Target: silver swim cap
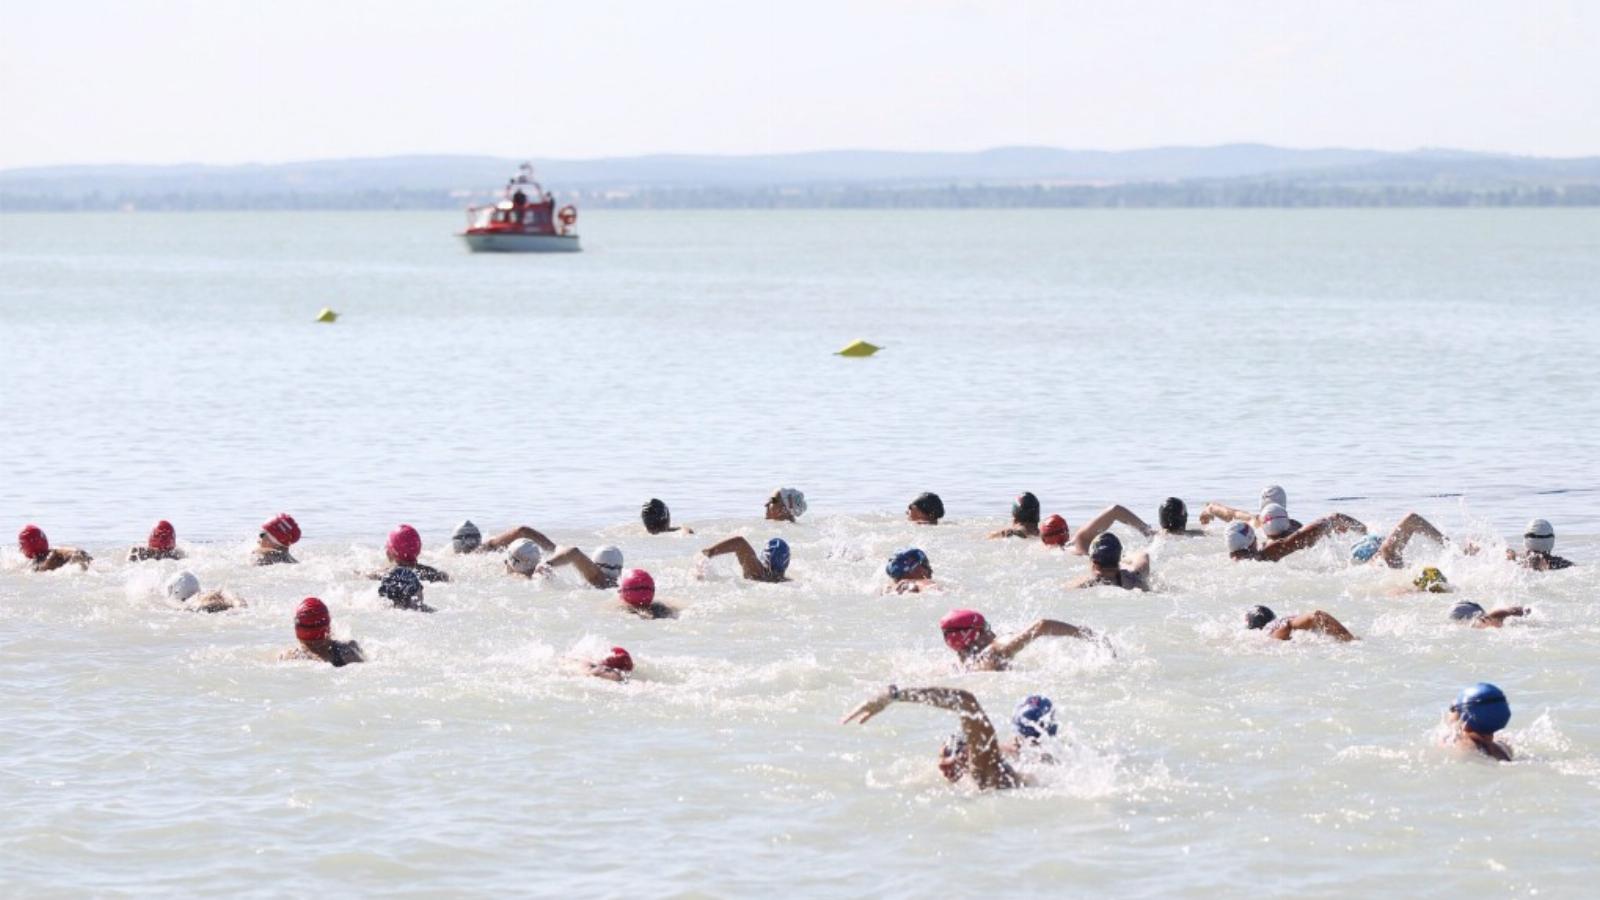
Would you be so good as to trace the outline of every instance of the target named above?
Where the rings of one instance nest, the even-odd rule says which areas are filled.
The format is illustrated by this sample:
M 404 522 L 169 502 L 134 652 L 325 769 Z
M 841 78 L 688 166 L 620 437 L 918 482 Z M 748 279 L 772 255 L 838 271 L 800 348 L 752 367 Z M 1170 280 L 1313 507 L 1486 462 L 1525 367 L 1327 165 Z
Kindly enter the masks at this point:
M 165 584 L 165 591 L 168 597 L 178 602 L 186 601 L 201 591 L 201 586 L 196 575 L 186 570 L 173 575 Z
M 1555 536 L 1552 527 L 1548 521 L 1541 519 L 1531 520 L 1525 530 L 1524 542 L 1525 550 L 1546 554 L 1553 552 Z

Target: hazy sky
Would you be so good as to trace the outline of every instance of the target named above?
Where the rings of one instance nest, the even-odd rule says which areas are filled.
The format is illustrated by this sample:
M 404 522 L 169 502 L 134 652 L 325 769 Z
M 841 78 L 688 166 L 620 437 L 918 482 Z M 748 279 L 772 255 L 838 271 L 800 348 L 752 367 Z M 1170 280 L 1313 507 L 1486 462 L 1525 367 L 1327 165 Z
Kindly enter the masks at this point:
M 228 0 L 101 3 L 78 0 L 0 0 L 0 167 L 81 162 L 232 162 L 428 153 L 584 157 L 662 152 L 744 153 L 839 148 L 962 150 L 1018 144 L 1107 149 L 1242 141 L 1394 149 L 1438 146 L 1547 155 L 1600 155 L 1600 0 L 1269 2 L 833 0 L 662 0 L 634 2 L 499 0 Z

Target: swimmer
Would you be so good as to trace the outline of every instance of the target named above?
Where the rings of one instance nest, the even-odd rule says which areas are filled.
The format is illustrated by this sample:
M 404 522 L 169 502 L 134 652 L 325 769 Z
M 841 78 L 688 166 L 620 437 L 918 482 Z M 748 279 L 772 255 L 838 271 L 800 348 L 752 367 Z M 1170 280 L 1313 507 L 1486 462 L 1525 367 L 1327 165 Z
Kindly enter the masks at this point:
M 767 520 L 776 521 L 794 522 L 807 511 L 807 505 L 803 492 L 793 488 L 779 488 L 772 493 L 766 502 L 764 514 Z
M 671 525 L 670 511 L 666 504 L 659 499 L 653 498 L 644 504 L 641 510 L 641 520 L 647 532 L 652 535 L 667 532 L 681 531 L 686 534 L 693 534 L 692 528 L 684 527 L 676 527 Z
M 1421 573 L 1412 581 L 1410 589 L 1400 589 L 1397 593 L 1403 594 L 1415 592 L 1446 593 L 1454 590 L 1440 569 L 1432 566 L 1422 568 Z
M 883 589 L 883 593 L 916 593 L 929 590 L 939 590 L 939 586 L 933 581 L 933 572 L 930 561 L 924 551 L 914 548 L 899 550 L 888 562 L 885 571 L 892 581 Z
M 422 549 L 422 540 L 418 532 L 408 524 L 401 524 L 388 535 L 385 549 L 386 557 L 395 567 L 409 569 L 423 582 L 449 582 L 449 576 L 440 570 L 418 562 L 418 557 Z M 376 580 L 385 578 L 395 570 L 391 568 L 390 572 L 372 574 L 368 577 Z
M 610 653 L 605 659 L 589 663 L 589 675 L 596 677 L 620 683 L 627 683 L 634 668 L 634 663 L 628 651 L 621 647 L 612 647 Z
M 1012 525 L 989 534 L 989 539 L 1012 538 L 1027 538 L 1038 537 L 1041 512 L 1040 503 L 1035 495 L 1030 492 L 1025 492 L 1016 498 L 1011 507 Z
M 554 551 L 557 545 L 542 533 L 532 527 L 524 525 L 509 530 L 485 540 L 479 528 L 472 521 L 468 520 L 461 523 L 451 535 L 452 551 L 458 554 L 504 550 L 517 540 L 526 539 L 533 541 L 547 552 Z
M 907 519 L 916 524 L 937 525 L 946 513 L 942 501 L 938 495 L 930 492 L 924 492 L 914 499 L 908 506 L 906 511 Z
M 1148 579 L 1150 562 L 1148 551 L 1140 551 L 1131 557 L 1131 568 L 1121 568 L 1122 546 L 1115 534 L 1103 532 L 1095 538 L 1090 548 L 1090 571 L 1069 586 L 1072 590 L 1102 586 L 1114 586 L 1129 590 L 1149 591 Z
M 175 529 L 167 520 L 161 520 L 153 528 L 149 535 L 145 546 L 138 546 L 130 548 L 127 559 L 131 562 L 154 560 L 181 560 L 186 555 L 176 547 Z
M 1235 521 L 1227 529 L 1227 544 L 1230 558 L 1236 561 L 1249 560 L 1277 562 L 1291 554 L 1310 547 L 1330 535 L 1352 531 L 1366 533 L 1366 528 L 1362 523 L 1348 516 L 1336 513 L 1295 529 L 1280 506 L 1274 505 L 1263 511 L 1263 516 L 1272 513 L 1271 525 L 1281 536 L 1271 540 L 1264 546 L 1258 546 L 1254 529 L 1247 522 Z
M 385 576 L 379 586 L 379 596 L 390 601 L 394 608 L 429 613 L 437 611 L 424 602 L 424 585 L 415 571 L 405 567 L 396 567 Z
M 1093 518 L 1068 540 L 1067 522 L 1058 516 L 1052 516 L 1046 527 L 1041 529 L 1041 538 L 1048 545 L 1062 547 L 1073 555 L 1089 555 L 1091 546 L 1098 536 L 1108 532 L 1113 524 L 1122 524 L 1132 528 L 1147 538 L 1153 537 L 1156 531 L 1125 506 L 1117 504 L 1105 508 Z M 1060 532 L 1056 530 L 1055 520 L 1060 519 Z
M 1261 630 L 1272 638 L 1283 641 L 1290 641 L 1294 631 L 1308 631 L 1322 634 L 1340 642 L 1347 642 L 1358 640 L 1345 626 L 1329 614 L 1318 609 L 1310 613 L 1279 618 L 1266 606 L 1256 606 L 1246 611 L 1245 620 L 1247 630 Z
M 1475 629 L 1502 628 L 1507 618 L 1527 616 L 1532 609 L 1519 606 L 1499 608 L 1488 612 L 1479 604 L 1469 601 L 1460 601 L 1450 610 L 1449 617 L 1454 623 L 1469 624 Z
M 262 525 L 257 546 L 253 552 L 253 563 L 258 566 L 281 564 L 293 564 L 298 562 L 290 554 L 288 548 L 299 541 L 303 535 L 295 519 L 287 513 L 280 513 Z
M 1403 553 L 1412 538 L 1420 535 L 1442 544 L 1448 541 L 1439 530 L 1419 514 L 1413 512 L 1407 514 L 1385 538 L 1380 539 L 1375 535 L 1368 535 L 1352 547 L 1352 560 L 1358 563 L 1368 563 L 1376 559 L 1395 569 L 1404 567 Z
M 279 658 L 283 660 L 301 660 L 318 659 L 339 667 L 352 663 L 365 662 L 365 657 L 358 643 L 354 641 L 335 641 L 330 638 L 331 617 L 327 608 L 320 599 L 309 597 L 302 601 L 295 614 L 295 633 L 300 646 L 284 651 Z
M 791 558 L 791 552 L 787 543 L 781 538 L 771 538 L 759 555 L 745 537 L 733 536 L 700 551 L 708 559 L 731 553 L 735 554 L 741 566 L 743 577 L 748 580 L 775 583 L 788 581 L 785 574 Z
M 1507 550 L 1508 559 L 1519 560 L 1523 567 L 1536 571 L 1547 571 L 1565 569 L 1575 565 L 1570 560 L 1553 555 L 1555 536 L 1553 529 L 1548 520 L 1536 519 L 1530 522 L 1525 530 L 1524 539 L 1525 553 L 1520 557 L 1513 551 Z
M 537 574 L 543 574 L 548 570 L 540 568 L 541 554 L 539 545 L 529 539 L 523 538 L 515 541 L 508 547 L 504 564 L 507 574 L 530 579 Z
M 615 588 L 622 573 L 624 560 L 622 551 L 614 545 L 606 545 L 597 549 L 592 558 L 575 547 L 565 548 L 552 555 L 545 564 L 549 570 L 564 565 L 572 565 L 592 587 L 599 589 Z
M 618 594 L 627 611 L 642 618 L 652 619 L 677 618 L 678 610 L 655 600 L 655 587 L 653 579 L 648 572 L 638 569 L 633 569 L 620 582 Z
M 1017 735 L 1003 747 L 992 723 L 974 696 L 968 691 L 946 687 L 899 688 L 891 684 L 885 691 L 859 705 L 844 716 L 840 724 L 865 723 L 895 702 L 921 703 L 957 713 L 961 732 L 946 740 L 937 766 L 948 781 L 955 783 L 968 776 L 983 790 L 1016 788 L 1031 783 L 1013 768 L 1010 759 L 1015 759 L 1025 744 L 1037 743 L 1043 734 L 1055 735 L 1056 729 L 1052 706 L 1045 697 L 1030 706 L 1031 698 L 1024 700 L 1014 721 Z M 1037 717 L 1022 715 L 1022 706 L 1038 711 Z
M 1228 522 L 1246 522 L 1257 528 L 1264 528 L 1259 514 L 1253 514 L 1240 508 L 1232 507 L 1213 501 L 1204 506 L 1199 517 L 1200 524 L 1205 525 L 1217 520 Z M 1277 485 L 1270 485 L 1261 491 L 1259 510 L 1273 504 L 1286 508 L 1287 504 L 1286 493 L 1282 487 Z M 1289 518 L 1289 531 L 1295 531 L 1303 527 L 1301 523 Z
M 1039 529 L 1039 536 L 1042 543 L 1049 547 L 1064 547 L 1069 537 L 1069 528 L 1065 519 L 1057 514 L 1053 514 L 1044 520 Z
M 86 571 L 93 558 L 84 551 L 70 547 L 51 548 L 47 536 L 38 526 L 29 523 L 18 533 L 18 544 L 20 552 L 29 562 L 29 569 L 36 572 L 45 572 L 54 570 L 70 564 L 75 564 Z
M 1498 761 L 1512 761 L 1512 752 L 1510 748 L 1494 739 L 1494 734 L 1505 727 L 1512 715 L 1506 695 L 1495 684 L 1479 683 L 1461 691 L 1456 702 L 1449 707 L 1447 721 L 1453 732 L 1446 742 L 1458 749 L 1478 752 Z
M 1187 528 L 1188 514 L 1186 505 L 1182 499 L 1175 497 L 1168 497 L 1158 509 L 1158 518 L 1161 534 L 1184 537 L 1201 536 L 1206 533 L 1202 530 Z
M 244 600 L 219 590 L 202 593 L 200 582 L 192 572 L 182 570 L 167 580 L 164 586 L 165 593 L 168 598 L 192 611 L 214 613 L 247 606 Z
M 1091 630 L 1060 621 L 1048 619 L 1039 619 L 1022 631 L 1005 639 L 997 639 L 983 615 L 973 610 L 957 609 L 946 614 L 939 622 L 944 644 L 957 654 L 961 668 L 968 671 L 1002 671 L 1008 668 L 1012 659 L 1038 638 L 1062 636 L 1093 640 L 1097 637 Z

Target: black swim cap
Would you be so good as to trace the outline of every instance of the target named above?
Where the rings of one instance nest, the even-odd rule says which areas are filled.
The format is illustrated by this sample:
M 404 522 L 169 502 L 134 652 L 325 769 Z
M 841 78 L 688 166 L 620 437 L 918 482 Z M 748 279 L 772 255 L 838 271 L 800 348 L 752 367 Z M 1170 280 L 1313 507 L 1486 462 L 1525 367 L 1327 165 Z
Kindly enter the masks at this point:
M 1097 567 L 1106 568 L 1114 568 L 1120 564 L 1122 553 L 1122 547 L 1119 539 L 1113 534 L 1109 532 L 1103 532 L 1095 538 L 1090 547 L 1089 555 L 1092 563 Z
M 1452 621 L 1471 621 L 1485 614 L 1484 608 L 1475 602 L 1467 601 L 1462 601 L 1455 604 L 1450 611 L 1449 615 Z
M 1180 532 L 1186 529 L 1187 521 L 1187 507 L 1182 499 L 1174 497 L 1169 497 L 1164 501 L 1159 510 L 1159 521 L 1163 530 L 1170 532 Z
M 938 495 L 930 492 L 923 492 L 910 505 L 936 521 L 944 516 L 945 512 L 943 503 Z
M 1014 521 L 1034 525 L 1039 523 L 1041 512 L 1039 500 L 1030 492 L 1025 492 L 1016 498 L 1012 507 L 1012 516 Z
M 653 498 L 643 505 L 641 512 L 641 519 L 647 530 L 653 533 L 664 530 L 670 526 L 670 512 L 666 504 L 661 499 Z
M 1258 605 L 1247 610 L 1245 618 L 1247 629 L 1262 629 L 1277 617 L 1270 608 Z

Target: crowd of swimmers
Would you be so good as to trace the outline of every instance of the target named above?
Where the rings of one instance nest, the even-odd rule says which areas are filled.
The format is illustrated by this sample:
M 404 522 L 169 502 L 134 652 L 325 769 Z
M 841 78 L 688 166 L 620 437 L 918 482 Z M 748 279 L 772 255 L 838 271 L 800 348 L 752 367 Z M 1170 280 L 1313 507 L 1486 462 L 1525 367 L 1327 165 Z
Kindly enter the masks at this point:
M 953 782 L 969 777 L 982 789 L 1024 785 L 1017 761 L 1051 761 L 1042 739 L 1058 732 L 1053 703 L 1044 696 L 1028 696 L 1012 712 L 1012 735 L 1005 741 L 971 692 L 947 687 L 900 688 L 892 685 L 845 715 L 844 722 L 864 723 L 895 702 L 921 703 L 956 713 L 960 728 L 943 746 L 938 767 Z M 1351 564 L 1404 569 L 1407 549 L 1419 537 L 1445 545 L 1451 540 L 1420 515 L 1409 513 L 1386 535 L 1369 534 L 1364 523 L 1338 512 L 1303 524 L 1289 516 L 1285 491 L 1276 485 L 1263 489 L 1256 512 L 1213 502 L 1202 507 L 1199 524 L 1225 523 L 1226 553 L 1235 562 L 1276 562 L 1314 546 L 1355 535 L 1348 552 Z M 1160 504 L 1155 529 L 1123 505 L 1109 506 L 1073 533 L 1062 515 L 1044 516 L 1033 493 L 1022 493 L 1011 506 L 1011 524 L 988 535 L 992 539 L 1038 540 L 1046 549 L 1086 558 L 1086 570 L 1069 584 L 1072 589 L 1104 586 L 1149 591 L 1149 552 L 1126 553 L 1111 527 L 1120 524 L 1148 537 L 1192 538 L 1207 532 L 1189 527 L 1187 505 L 1175 496 Z M 561 548 L 536 529 L 522 525 L 488 537 L 472 521 L 462 522 L 451 535 L 450 548 L 456 554 L 503 553 L 506 576 L 531 580 L 568 566 L 593 589 L 615 590 L 621 610 L 646 619 L 675 618 L 678 609 L 657 599 L 653 577 L 643 569 L 625 570 L 623 550 L 610 544 L 587 554 L 575 547 Z M 1033 642 L 1046 636 L 1101 641 L 1089 628 L 1044 618 L 1009 636 L 999 638 L 979 611 L 957 608 L 939 622 L 944 641 L 964 671 L 999 671 Z M 367 575 L 378 583 L 378 595 L 397 609 L 430 613 L 424 586 L 449 580 L 448 573 L 418 561 L 424 545 L 416 528 L 402 523 L 389 534 L 385 546 L 388 568 Z M 1447 712 L 1450 744 L 1507 761 L 1512 751 L 1494 737 L 1510 719 L 1509 701 L 1497 686 L 1483 682 L 1463 690 Z M 308 596 L 297 607 L 293 620 L 296 645 L 280 654 L 283 659 L 319 660 L 338 667 L 366 660 L 359 643 L 332 639 L 332 613 L 322 600 Z M 774 583 L 787 581 L 792 550 L 777 536 L 760 547 L 737 535 L 702 548 L 703 557 L 733 556 L 746 580 Z M 1341 622 L 1322 610 L 1281 616 L 1258 604 L 1245 611 L 1243 627 L 1284 642 L 1305 631 L 1342 643 L 1358 639 Z M 884 593 L 939 591 L 930 557 L 921 548 L 909 547 L 896 551 L 886 563 Z M 93 558 L 81 549 L 52 546 L 44 531 L 31 523 L 18 532 L 18 546 L 30 570 L 42 572 L 72 566 L 88 569 Z M 262 523 L 250 561 L 257 566 L 295 564 L 291 550 L 303 537 L 293 516 L 282 512 Z M 171 602 L 194 611 L 221 612 L 246 606 L 245 600 L 221 590 L 204 591 L 196 575 L 185 569 L 168 578 L 162 589 Z M 1524 531 L 1522 551 L 1506 550 L 1507 559 L 1533 571 L 1558 571 L 1574 564 L 1554 554 L 1555 534 L 1549 522 L 1535 518 Z M 1449 620 L 1479 628 L 1497 628 L 1532 611 L 1519 605 L 1490 610 L 1463 600 L 1447 610 Z M 160 520 L 143 545 L 129 548 L 128 561 L 184 560 L 173 524 Z M 808 511 L 803 492 L 782 487 L 768 497 L 763 514 L 769 521 L 794 522 Z M 628 650 L 615 646 L 605 658 L 583 661 L 590 676 L 626 682 L 635 667 Z M 906 518 L 917 525 L 938 526 L 946 514 L 938 494 L 922 493 L 907 506 Z M 670 509 L 658 498 L 640 508 L 646 533 L 694 532 L 672 524 Z M 1408 591 L 1447 594 L 1453 587 L 1437 566 L 1421 568 Z M 1470 541 L 1460 544 L 1461 553 L 1472 556 L 1481 549 Z

